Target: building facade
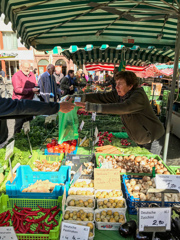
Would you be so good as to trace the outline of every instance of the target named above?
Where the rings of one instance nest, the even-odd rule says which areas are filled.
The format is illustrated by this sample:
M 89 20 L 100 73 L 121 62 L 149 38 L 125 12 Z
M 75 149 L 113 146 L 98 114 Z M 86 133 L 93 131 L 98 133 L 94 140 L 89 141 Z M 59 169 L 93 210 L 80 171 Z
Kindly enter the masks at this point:
M 22 60 L 23 61 L 28 61 L 33 69 L 37 68 L 38 75 L 39 75 L 46 71 L 46 69 L 47 65 L 51 63 L 52 64 L 56 66 L 60 66 L 62 70 L 62 72 L 65 76 L 67 74 L 68 70 L 72 70 L 76 69 L 72 61 L 67 59 L 61 54 L 58 53 L 58 48 L 56 48 L 52 51 L 47 53 L 43 52 L 36 51 L 35 49 L 31 48 L 29 50 L 22 45 L 19 38 L 18 40 L 16 35 L 17 34 L 13 32 L 11 26 L 11 22 L 7 25 L 4 24 L 4 17 L 2 14 L 0 17 L 0 72 L 2 69 L 5 73 L 7 82 L 11 82 L 12 77 L 14 73 L 18 71 L 21 67 Z

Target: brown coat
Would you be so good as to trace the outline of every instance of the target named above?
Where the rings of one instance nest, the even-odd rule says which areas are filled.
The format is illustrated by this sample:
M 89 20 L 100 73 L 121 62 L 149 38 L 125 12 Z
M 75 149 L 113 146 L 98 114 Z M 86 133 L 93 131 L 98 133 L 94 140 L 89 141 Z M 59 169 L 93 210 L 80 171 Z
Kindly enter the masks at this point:
M 143 145 L 159 139 L 164 133 L 164 128 L 162 124 L 155 114 L 149 102 L 149 100 L 142 87 L 132 91 L 130 96 L 123 102 L 119 102 L 119 97 L 116 91 L 105 93 L 98 93 L 81 95 L 82 101 L 86 102 L 86 110 L 92 112 L 102 113 L 107 114 L 115 114 L 120 115 L 123 123 L 130 138 L 138 144 Z

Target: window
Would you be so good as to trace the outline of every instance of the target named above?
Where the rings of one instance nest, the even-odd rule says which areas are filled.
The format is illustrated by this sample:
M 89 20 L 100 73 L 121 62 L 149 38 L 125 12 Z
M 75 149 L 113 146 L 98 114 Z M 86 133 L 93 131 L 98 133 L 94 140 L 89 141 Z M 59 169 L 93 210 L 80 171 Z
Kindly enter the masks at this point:
M 2 50 L 17 50 L 18 48 L 18 42 L 16 34 L 11 32 L 3 32 L 3 43 L 4 49 Z

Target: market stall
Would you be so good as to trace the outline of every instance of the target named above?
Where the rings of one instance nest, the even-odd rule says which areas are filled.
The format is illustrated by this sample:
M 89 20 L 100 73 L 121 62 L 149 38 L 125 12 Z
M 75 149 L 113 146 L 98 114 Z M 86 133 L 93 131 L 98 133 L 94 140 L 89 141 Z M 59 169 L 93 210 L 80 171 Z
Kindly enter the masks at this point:
M 15 137 L 15 143 L 11 142 L 5 149 L 0 150 L 1 156 L 1 176 L 0 217 L 0 237 L 12 239 L 16 235 L 18 239 L 81 239 L 123 239 L 127 237 L 131 239 L 158 239 L 179 239 L 179 207 L 180 203 L 179 194 L 179 183 L 178 179 L 179 167 L 170 167 L 158 156 L 153 155 L 130 142 L 127 135 L 119 130 L 120 121 L 110 116 L 113 126 L 104 116 L 82 114 L 85 119 L 79 118 L 79 123 L 75 112 L 75 122 L 68 120 L 62 129 L 61 118 L 57 119 L 57 116 L 41 119 L 40 125 L 36 122 L 28 128 Z M 127 1 L 127 5 L 122 1 L 99 2 L 65 1 L 38 1 L 28 2 L 10 1 L 1 0 L 0 10 L 6 14 L 6 23 L 11 19 L 13 27 L 28 47 L 32 45 L 37 49 L 50 50 L 59 44 L 65 47 L 77 42 L 82 46 L 90 42 L 97 47 L 106 41 L 111 48 L 117 46 L 117 40 L 122 43 L 126 42 L 128 47 L 134 45 L 134 42 L 148 47 L 150 43 L 159 48 L 165 45 L 174 47 L 175 41 L 179 5 L 178 1 L 147 1 L 139 2 Z M 176 42 L 174 73 L 172 84 L 172 92 L 174 92 L 179 53 L 179 35 Z M 170 120 L 167 126 L 167 139 L 170 129 Z M 69 133 L 74 134 L 74 138 L 67 138 Z M 98 126 L 98 117 L 104 123 Z M 170 118 L 173 100 L 171 96 L 170 113 Z M 164 152 L 166 158 L 167 144 Z M 175 50 L 169 49 L 173 55 Z M 77 130 L 71 129 L 76 125 Z M 83 142 L 86 146 L 82 147 Z

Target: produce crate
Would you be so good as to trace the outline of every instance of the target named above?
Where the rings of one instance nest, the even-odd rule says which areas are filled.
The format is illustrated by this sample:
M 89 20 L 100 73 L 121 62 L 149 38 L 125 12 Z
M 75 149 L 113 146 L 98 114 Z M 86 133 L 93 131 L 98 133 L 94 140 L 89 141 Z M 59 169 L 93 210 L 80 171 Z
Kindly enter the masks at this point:
M 12 213 L 12 209 L 14 206 L 15 203 L 18 207 L 26 207 L 35 209 L 36 208 L 39 210 L 37 207 L 37 205 L 44 208 L 51 208 L 55 206 L 59 206 L 57 207 L 61 209 L 62 207 L 62 197 L 59 197 L 59 198 L 55 200 L 39 199 L 29 199 L 23 198 L 25 199 L 10 198 L 6 195 L 3 194 L 0 198 L 0 213 L 4 212 L 8 210 Z M 62 220 L 62 212 L 60 212 L 59 215 L 57 215 L 58 226 L 57 226 L 48 233 L 50 234 L 43 234 L 45 233 L 39 234 L 21 234 L 17 233 L 16 235 L 18 239 L 19 240 L 59 240 L 60 230 L 60 228 Z
M 58 197 L 63 195 L 64 191 L 64 187 L 66 187 L 66 193 L 67 193 L 69 189 L 70 179 L 70 167 L 68 166 L 61 166 L 61 167 L 58 172 L 36 172 L 31 170 L 30 166 L 23 166 L 21 165 L 17 170 L 17 172 L 16 177 L 12 183 L 11 184 L 9 180 L 6 184 L 6 193 L 10 196 L 8 197 L 17 198 L 23 198 L 44 199 L 57 199 Z M 55 187 L 52 193 L 42 193 L 22 192 L 23 189 L 28 187 L 29 185 L 33 184 L 38 180 L 48 180 L 53 183 L 61 183 L 66 184 L 63 186 L 59 185 L 55 186 Z
M 180 173 L 177 173 L 177 169 L 180 169 L 180 166 L 169 166 L 169 167 L 173 173 L 173 174 L 178 175 L 180 175 Z
M 122 224 L 118 222 L 99 222 L 95 221 L 96 228 L 99 230 L 118 230 L 120 225 Z M 95 212 L 95 217 L 97 213 L 102 213 L 100 212 L 105 211 L 112 210 L 113 214 L 114 212 L 118 212 L 118 213 L 123 215 L 126 223 L 126 217 L 124 212 L 118 209 L 106 208 L 104 209 L 96 209 Z
M 28 165 L 30 166 L 32 170 L 36 167 L 35 166 L 34 162 L 37 160 L 47 160 L 48 163 L 52 164 L 53 162 L 57 162 L 61 161 L 61 165 L 63 163 L 64 155 L 64 153 L 59 156 L 57 155 L 44 155 L 38 153 L 38 152 L 34 152 L 32 157 L 27 164 Z
M 86 169 L 85 165 L 83 164 L 85 163 L 92 162 L 94 165 L 94 157 L 93 153 L 92 155 L 81 155 L 67 154 L 66 159 L 66 161 L 72 161 L 73 165 L 74 164 L 71 168 L 71 174 L 74 175 L 74 173 L 78 170 L 81 165 L 82 165 L 82 171 Z M 92 179 L 93 177 L 93 172 L 94 174 L 93 170 L 90 174 L 82 174 L 80 178 L 83 179 Z M 93 167 L 94 169 L 94 166 Z
M 126 186 L 125 180 L 131 179 L 132 177 L 127 175 L 123 175 L 122 180 L 122 188 L 127 205 L 128 209 L 128 213 L 132 215 L 136 215 L 137 213 L 137 209 L 139 208 L 148 207 L 151 205 L 149 204 L 154 204 L 154 203 L 161 207 L 161 202 L 151 201 L 142 201 L 138 198 L 135 198 L 129 194 L 128 190 Z M 176 202 L 165 202 L 165 207 L 172 207 L 174 205 L 179 205 L 180 207 L 180 203 Z M 137 179 L 141 179 L 139 178 L 134 178 Z
M 118 156 L 130 156 L 130 154 L 115 154 L 101 153 L 97 153 L 95 154 L 96 156 L 96 167 L 100 167 L 99 165 L 98 158 L 100 155 L 104 157 L 109 156 L 113 156 L 111 157 Z M 175 173 L 169 168 L 171 167 L 168 167 L 158 155 L 152 155 L 154 154 L 146 155 L 141 155 L 139 154 L 134 156 L 144 156 L 148 158 L 152 158 L 151 157 L 158 160 L 158 161 L 162 161 L 162 163 L 172 175 L 173 174 Z M 152 173 L 141 173 L 125 172 L 120 172 L 120 175 L 126 174 L 127 175 L 135 175 L 144 176 L 144 175 L 148 176 L 152 176 Z
M 88 201 L 90 198 L 93 202 L 93 207 L 89 208 L 91 207 L 82 207 L 82 209 L 86 208 L 85 209 L 91 208 L 89 209 L 94 209 L 95 207 L 95 200 L 94 196 L 87 196 L 75 195 L 71 195 L 67 197 L 66 203 L 66 207 L 70 207 L 75 209 L 75 210 L 79 207 L 74 206 L 70 206 L 68 205 L 71 200 L 76 200 L 74 201 L 79 200 Z

